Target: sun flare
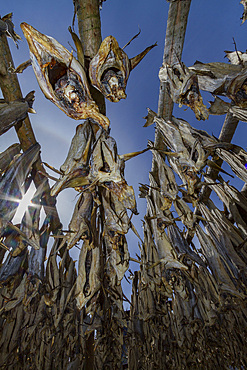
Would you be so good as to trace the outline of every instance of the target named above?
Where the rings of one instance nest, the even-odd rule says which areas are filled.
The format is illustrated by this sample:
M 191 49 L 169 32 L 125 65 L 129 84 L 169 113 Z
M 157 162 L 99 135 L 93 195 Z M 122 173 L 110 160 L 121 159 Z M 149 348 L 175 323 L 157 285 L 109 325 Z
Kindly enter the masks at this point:
M 19 202 L 19 204 L 17 210 L 13 219 L 13 223 L 21 223 L 21 221 L 23 217 L 25 212 L 28 208 L 30 206 L 34 206 L 32 202 L 31 201 L 36 190 L 34 184 L 31 184 L 27 192 L 26 193 Z

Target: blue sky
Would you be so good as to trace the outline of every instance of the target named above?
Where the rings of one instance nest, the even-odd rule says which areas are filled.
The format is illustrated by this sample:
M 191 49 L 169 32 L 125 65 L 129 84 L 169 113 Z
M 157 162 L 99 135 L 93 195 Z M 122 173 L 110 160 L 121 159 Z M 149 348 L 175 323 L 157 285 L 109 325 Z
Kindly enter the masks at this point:
M 166 25 L 169 3 L 164 0 L 106 0 L 101 11 L 102 31 L 103 38 L 109 35 L 113 35 L 121 46 L 125 45 L 141 28 L 141 34 L 125 50 L 131 58 L 156 41 L 159 45 L 151 51 L 130 75 L 127 88 L 127 99 L 116 103 L 107 102 L 107 115 L 111 122 L 111 134 L 117 141 L 119 154 L 140 150 L 146 147 L 148 139 L 154 140 L 154 127 L 142 128 L 145 122 L 143 118 L 147 113 L 147 106 L 157 112 L 159 85 L 158 73 L 162 63 Z M 246 24 L 240 25 L 243 8 L 237 0 L 192 0 L 188 23 L 182 60 L 187 66 L 191 65 L 197 60 L 204 62 L 228 62 L 224 57 L 224 50 L 234 50 L 233 36 L 239 50 L 246 51 Z M 29 23 L 41 32 L 53 37 L 71 51 L 68 41 L 73 45 L 68 29 L 71 24 L 73 16 L 73 0 L 45 0 L 41 1 L 31 0 L 9 0 L 2 3 L 0 10 L 1 17 L 10 12 L 14 13 L 13 20 L 16 32 L 24 38 L 17 50 L 13 42 L 9 40 L 15 65 L 15 67 L 29 58 L 28 48 L 19 25 L 23 21 Z M 42 152 L 42 159 L 58 169 L 61 165 L 66 156 L 78 122 L 71 119 L 46 99 L 41 92 L 31 68 L 28 68 L 19 78 L 24 97 L 31 90 L 36 90 L 36 99 L 33 105 L 38 114 L 30 116 L 37 141 L 41 144 Z M 146 207 L 145 199 L 138 199 L 138 183 L 148 183 L 148 176 L 151 166 L 151 153 L 146 153 L 126 163 L 126 177 L 128 184 L 134 186 L 140 215 L 133 217 L 133 221 L 141 234 L 141 220 L 144 216 Z M 204 129 L 218 137 L 223 121 L 223 117 L 210 117 L 208 121 L 196 121 L 193 112 L 175 106 L 174 115 L 185 119 L 196 128 Z M 58 196 L 58 210 L 65 230 L 70 219 L 76 200 L 76 192 L 72 190 L 65 190 Z M 0 138 L 0 152 L 5 149 L 14 142 L 18 141 L 14 128 Z M 234 137 L 233 142 L 246 148 L 246 123 L 241 122 Z M 138 250 L 138 240 L 130 233 L 128 238 L 130 252 L 133 257 Z M 204 103 L 208 105 L 207 100 L 212 99 L 206 94 Z M 136 266 L 132 264 L 130 269 L 134 270 Z

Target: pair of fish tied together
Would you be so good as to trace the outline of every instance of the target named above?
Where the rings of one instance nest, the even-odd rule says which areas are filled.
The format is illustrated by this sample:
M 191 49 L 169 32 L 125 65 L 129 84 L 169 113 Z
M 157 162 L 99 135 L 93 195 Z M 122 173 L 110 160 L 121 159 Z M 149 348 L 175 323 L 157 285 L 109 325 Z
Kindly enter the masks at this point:
M 112 103 L 126 98 L 125 88 L 131 71 L 155 45 L 148 47 L 141 53 L 130 59 L 125 52 L 121 49 L 113 36 L 109 36 L 104 39 L 97 53 L 90 62 L 88 70 L 86 72 L 82 45 L 79 45 L 78 37 L 69 29 L 74 40 L 76 39 L 78 61 L 72 54 L 52 37 L 44 35 L 26 23 L 22 23 L 21 27 L 29 46 L 31 61 L 35 74 L 41 89 L 45 96 L 70 117 L 76 120 L 85 119 L 84 123 L 78 125 L 66 159 L 59 172 L 60 177 L 53 186 L 51 190 L 51 195 L 56 196 L 65 188 L 71 187 L 81 192 L 69 225 L 69 230 L 63 238 L 59 248 L 65 245 L 70 249 L 82 240 L 83 244 L 80 254 L 76 287 L 77 306 L 81 309 L 86 305 L 88 313 L 93 311 L 93 306 L 90 302 L 91 298 L 98 292 L 101 285 L 100 276 L 100 255 L 99 242 L 100 238 L 98 214 L 100 210 L 103 221 L 101 225 L 103 242 L 106 255 L 104 268 L 110 287 L 118 287 L 129 265 L 129 254 L 125 236 L 130 227 L 135 230 L 126 209 L 137 215 L 135 195 L 132 186 L 128 185 L 124 177 L 124 171 L 125 161 L 147 150 L 123 155 L 118 154 L 116 142 L 109 134 L 109 119 L 101 113 L 90 93 L 90 84 L 97 89 Z

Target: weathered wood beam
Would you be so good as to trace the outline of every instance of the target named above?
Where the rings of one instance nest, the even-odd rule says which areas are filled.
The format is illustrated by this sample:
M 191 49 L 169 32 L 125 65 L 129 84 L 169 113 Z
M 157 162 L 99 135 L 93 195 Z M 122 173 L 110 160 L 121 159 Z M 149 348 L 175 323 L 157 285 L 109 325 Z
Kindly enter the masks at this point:
M 90 61 L 94 56 L 97 52 L 99 48 L 102 41 L 101 30 L 101 25 L 99 5 L 99 0 L 74 0 L 74 2 L 78 23 L 78 27 L 80 38 L 82 42 L 84 54 L 85 62 L 85 68 L 87 73 Z M 85 347 L 86 352 L 85 365 L 85 370 L 89 370 L 94 368 L 95 359 L 94 334 L 95 333 L 91 333 L 87 339 Z M 106 113 L 105 104 L 105 100 L 102 94 L 96 89 L 90 85 L 90 91 L 93 98 L 98 106 L 101 113 L 104 114 Z M 104 263 L 105 262 L 101 261 L 102 265 L 102 273 L 103 271 L 103 267 Z
M 98 51 L 99 48 L 102 41 L 101 30 L 101 25 L 99 5 L 99 0 L 74 0 L 75 7 L 78 21 L 78 27 L 80 38 L 82 42 L 85 59 L 85 67 L 87 71 L 90 61 Z M 96 89 L 90 85 L 90 91 L 102 114 L 106 114 L 105 104 L 105 100 L 102 94 Z
M 191 0 L 175 0 L 170 3 L 168 15 L 166 34 L 163 61 L 164 65 L 166 63 L 171 65 L 181 59 L 187 24 L 188 16 L 190 8 Z M 158 107 L 158 115 L 165 119 L 171 119 L 173 107 L 173 103 L 168 93 L 167 87 L 167 83 L 161 83 L 160 86 L 159 98 Z

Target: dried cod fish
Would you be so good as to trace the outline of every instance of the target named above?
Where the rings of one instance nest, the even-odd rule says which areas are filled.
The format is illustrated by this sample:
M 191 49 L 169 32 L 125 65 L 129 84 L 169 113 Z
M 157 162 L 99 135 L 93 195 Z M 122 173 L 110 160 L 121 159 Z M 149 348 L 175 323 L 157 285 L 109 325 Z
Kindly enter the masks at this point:
M 90 62 L 89 70 L 89 74 L 92 85 L 98 89 L 107 99 L 113 102 L 117 102 L 121 99 L 125 99 L 126 97 L 125 91 L 130 72 L 130 71 L 136 67 L 143 58 L 156 44 L 149 47 L 135 57 L 129 59 L 126 53 L 120 48 L 116 39 L 112 36 L 108 36 L 103 41 L 98 52 Z
M 86 239 L 89 241 L 89 245 L 92 241 L 91 218 L 93 207 L 93 195 L 89 192 L 83 192 L 80 196 L 75 206 L 73 214 L 71 220 L 69 224 L 69 231 L 64 238 L 61 244 L 61 248 L 67 242 L 67 248 L 70 249 L 77 243 L 82 239 Z
M 84 191 L 91 188 L 96 185 L 103 186 L 115 194 L 125 207 L 132 210 L 132 212 L 137 213 L 134 192 L 133 188 L 127 184 L 124 178 L 124 162 L 129 159 L 143 152 L 143 151 L 127 154 L 120 157 L 117 152 L 117 148 L 115 140 L 111 137 L 101 132 L 97 132 L 96 142 L 91 154 L 89 166 L 87 165 L 91 146 L 92 131 L 90 125 L 78 126 L 77 131 L 74 137 L 66 160 L 60 169 L 62 173 L 61 177 L 52 188 L 51 195 L 57 195 L 63 189 L 69 187 L 73 187 L 80 191 Z
M 214 204 L 209 202 L 209 208 L 203 203 L 199 203 L 199 208 L 203 216 L 207 221 L 207 223 L 204 223 L 205 229 L 214 241 L 217 249 L 219 253 L 222 257 L 228 267 L 228 269 L 237 281 L 239 278 L 240 272 L 245 272 L 245 264 L 234 248 L 234 244 L 238 246 L 242 238 L 238 230 L 217 208 Z
M 164 203 L 161 207 L 161 211 L 166 209 L 166 202 L 168 202 L 168 205 L 173 201 L 176 199 L 178 192 L 178 188 L 173 171 L 171 169 L 165 162 L 161 155 L 156 150 L 152 150 L 154 157 L 156 160 L 157 165 L 158 169 L 158 175 L 161 192 L 162 197 L 164 197 Z
M 130 221 L 125 208 L 121 202 L 120 202 L 115 194 L 105 191 L 103 195 L 103 205 L 105 217 L 104 228 L 103 232 L 106 249 L 107 256 L 106 257 L 107 263 L 106 270 L 112 286 L 119 285 L 123 277 L 129 266 L 129 255 L 128 248 L 126 240 L 125 235 L 128 231 L 130 226 Z
M 18 48 L 18 41 L 22 39 L 21 38 L 14 30 L 14 25 L 12 21 L 12 19 L 13 13 L 10 13 L 4 16 L 5 17 L 0 18 L 0 34 L 2 33 L 6 33 L 7 36 L 11 38 L 14 42 L 17 48 Z
M 46 283 L 46 291 L 44 295 L 44 299 L 45 305 L 49 307 L 53 306 L 57 306 L 55 305 L 60 289 L 61 289 L 60 284 L 60 280 L 59 269 L 56 258 L 58 258 L 57 257 L 56 253 L 59 248 L 60 244 L 60 240 L 59 239 L 55 239 L 48 258 L 46 269 L 46 277 L 45 275 Z
M 213 115 L 224 115 L 228 113 L 230 113 L 239 120 L 244 121 L 242 122 L 247 122 L 247 109 L 239 107 L 233 103 L 226 102 L 216 96 L 214 101 L 209 103 L 211 104 L 211 105 L 209 109 L 209 113 Z
M 103 192 L 103 205 L 105 218 L 104 225 L 108 230 L 111 230 L 117 232 L 121 234 L 127 234 L 128 231 L 131 226 L 131 223 L 126 209 L 115 194 L 105 190 Z
M 192 66 L 188 68 L 198 76 L 199 88 L 206 91 L 213 93 L 216 91 L 223 93 L 227 93 L 224 90 L 224 86 L 226 86 L 237 77 L 239 73 L 243 71 L 243 65 L 236 65 L 225 63 L 220 62 L 208 63 L 203 63 L 198 61 Z
M 247 61 L 247 53 L 245 52 L 237 51 L 231 52 L 233 51 L 225 51 L 226 55 L 226 56 L 231 64 L 239 65 L 244 65 Z
M 89 248 L 86 240 L 82 247 L 79 258 L 78 269 L 78 275 L 76 281 L 76 287 L 75 294 L 78 308 L 81 309 L 85 306 L 99 289 L 101 287 L 100 276 L 100 252 L 98 247 L 94 248 Z
M 27 282 L 27 274 L 25 274 L 19 285 L 14 291 L 12 295 L 4 306 L 1 311 L 4 312 L 12 310 L 19 304 L 21 303 L 25 295 L 25 290 Z
M 241 4 L 245 7 L 244 8 L 243 14 L 241 18 L 242 20 L 242 24 L 244 23 L 247 18 L 247 0 L 241 0 L 240 3 Z
M 106 273 L 110 280 L 111 286 L 115 286 L 120 284 L 125 274 L 129 267 L 129 254 L 128 247 L 125 235 L 115 232 L 111 230 L 105 229 L 104 234 L 104 241 L 106 248 L 107 257 L 106 268 Z
M 39 244 L 40 248 L 38 250 L 33 248 L 31 249 L 28 260 L 28 269 L 29 275 L 37 277 L 41 280 L 45 279 L 44 278 L 44 265 L 46 253 L 47 244 L 49 239 L 50 231 L 49 224 L 50 226 L 50 216 L 47 216 L 41 228 L 39 233 L 40 237 Z
M 137 214 L 135 197 L 133 188 L 127 184 L 124 178 L 124 159 L 119 156 L 117 152 L 117 148 L 115 140 L 111 137 L 106 135 L 101 135 L 97 140 L 97 141 L 90 159 L 90 177 L 92 182 L 96 182 L 100 185 L 106 188 L 118 196 L 119 201 L 123 203 L 124 207 L 130 209 L 133 213 Z
M 42 91 L 47 98 L 55 104 L 70 117 L 74 119 L 85 119 L 90 118 L 107 130 L 109 125 L 109 121 L 107 117 L 99 113 L 99 109 L 91 97 L 85 73 L 79 62 L 74 58 L 72 54 L 53 38 L 45 35 L 41 33 L 31 26 L 26 23 L 22 23 L 21 27 L 29 46 L 31 61 L 38 82 Z
M 174 102 L 179 104 L 179 108 L 180 106 L 185 105 L 189 107 L 194 111 L 195 115 L 198 120 L 203 120 L 208 119 L 209 114 L 207 109 L 203 102 L 199 89 L 197 75 L 186 67 L 184 63 L 180 62 L 175 64 L 171 66 L 167 64 L 162 66 L 159 72 L 159 78 L 161 82 L 165 82 L 168 84 L 169 92 L 171 97 Z
M 17 274 L 18 273 L 20 268 L 24 263 L 26 259 L 28 251 L 27 249 L 24 249 L 21 253 L 14 257 L 13 257 L 11 253 L 9 253 L 6 259 L 2 265 L 0 269 L 0 282 L 5 282 L 11 277 Z M 12 251 L 15 251 L 18 247 L 20 240 L 20 233 L 18 228 L 17 227 L 14 229 L 11 227 L 6 228 L 6 226 L 4 232 L 1 233 L 4 238 L 5 236 L 5 238 L 4 242 L 8 249 Z
M 204 150 L 202 142 L 203 142 L 203 131 L 198 131 L 199 134 L 185 121 L 181 119 L 177 119 L 173 118 L 172 121 L 166 121 L 155 116 L 154 120 L 162 134 L 163 139 L 167 147 L 172 150 L 171 154 L 166 152 L 169 162 L 173 170 L 179 175 L 182 180 L 184 185 L 187 186 L 189 195 L 193 195 L 195 192 L 195 188 L 199 181 L 198 175 L 203 168 L 207 163 L 209 152 Z M 207 135 L 205 139 L 209 139 Z M 162 151 L 160 151 L 161 155 Z
M 204 254 L 206 258 L 213 275 L 218 284 L 220 288 L 219 289 L 223 292 L 229 293 L 234 296 L 241 297 L 245 296 L 239 292 L 234 285 L 231 278 L 226 271 L 223 257 L 218 253 L 217 249 L 213 240 L 210 236 L 205 233 L 199 225 L 196 225 L 196 234 L 198 238 Z
M 179 164 L 182 166 L 186 166 L 190 168 L 196 172 L 198 172 L 205 166 L 208 154 L 204 151 L 200 142 L 197 138 L 193 136 L 190 125 L 185 121 L 181 119 L 175 119 L 174 117 L 172 121 L 166 121 L 160 118 L 156 117 L 155 121 L 158 127 L 162 133 L 166 145 L 176 154 L 175 158 L 178 158 Z
M 31 113 L 36 113 L 32 106 L 35 98 L 34 97 L 34 91 L 31 91 L 31 92 L 27 94 L 25 98 L 23 99 L 16 100 L 8 103 L 3 101 L 4 102 L 0 102 L 0 135 L 1 135 L 6 132 L 12 127 L 20 121 L 26 118 L 28 112 Z
M 4 151 L 5 152 L 0 153 L 0 173 L 3 173 L 8 167 L 13 160 L 16 155 L 20 154 L 21 148 L 20 144 L 16 143 L 14 144 L 13 144 Z
M 168 225 L 167 229 L 169 238 L 171 243 L 174 247 L 177 252 L 178 256 L 179 259 L 183 261 L 188 260 L 186 261 L 190 260 L 195 262 L 202 266 L 206 266 L 201 257 L 190 248 L 186 240 L 183 236 L 176 224 L 174 223 L 175 224 Z
M 228 184 L 224 180 L 223 182 L 216 185 L 209 185 L 215 192 L 222 201 L 225 204 L 229 211 L 233 216 L 233 218 L 242 234 L 245 237 L 247 237 L 247 201 L 246 197 L 233 186 Z M 206 176 L 204 180 L 209 181 Z
M 178 215 L 185 226 L 189 229 L 193 229 L 197 218 L 197 216 L 193 214 L 192 210 L 191 210 L 186 202 L 182 199 L 177 198 L 174 202 L 174 206 Z
M 225 96 L 231 99 L 231 103 L 224 104 L 221 100 L 216 101 L 214 107 L 210 109 L 215 114 L 223 114 L 224 110 L 231 110 L 236 107 L 237 112 L 241 109 L 245 110 L 247 106 L 247 69 L 245 65 L 241 64 L 211 63 L 205 64 L 198 62 L 188 69 L 197 74 L 199 83 L 199 88 L 210 92 L 215 95 L 220 95 Z
M 156 244 L 158 261 L 154 261 L 154 263 L 149 267 L 154 267 L 160 264 L 166 268 L 166 269 L 170 269 L 174 268 L 186 270 L 189 268 L 179 261 L 176 252 L 170 242 L 164 230 L 161 230 L 158 224 L 160 219 L 156 219 L 155 208 L 150 198 L 147 198 L 147 212 L 150 216 L 150 222 Z
M 245 165 L 246 165 L 247 161 L 247 152 L 239 146 L 232 144 L 221 142 L 217 142 L 217 143 L 210 145 L 210 147 L 215 149 L 215 153 L 224 161 L 229 165 L 234 173 L 241 179 L 245 182 L 247 182 L 247 173 Z M 207 148 L 209 148 L 209 147 L 208 145 Z
M 70 187 L 78 187 L 90 184 L 88 177 L 87 179 L 88 171 L 87 167 L 89 159 L 93 134 L 91 126 L 88 120 L 86 122 L 77 126 L 75 135 L 72 139 L 68 154 L 65 162 L 61 165 L 60 170 L 61 175 L 59 179 L 53 186 L 51 190 L 51 195 L 53 196 L 58 194 L 62 189 Z

